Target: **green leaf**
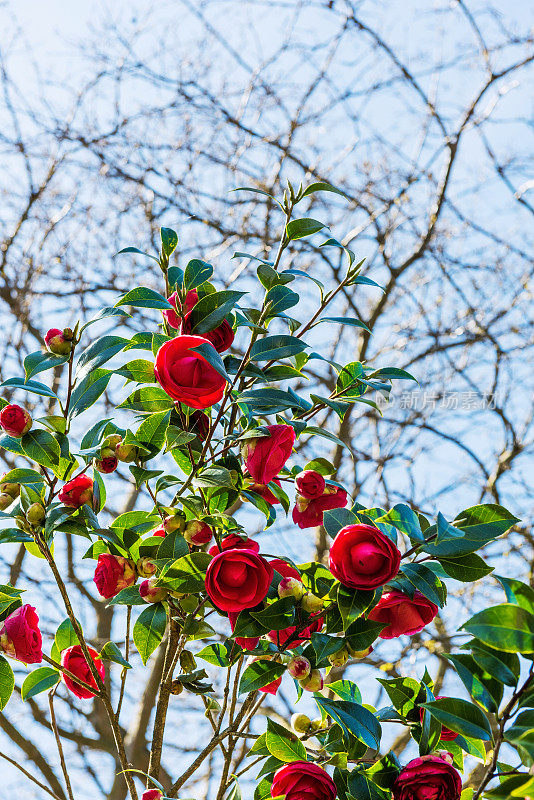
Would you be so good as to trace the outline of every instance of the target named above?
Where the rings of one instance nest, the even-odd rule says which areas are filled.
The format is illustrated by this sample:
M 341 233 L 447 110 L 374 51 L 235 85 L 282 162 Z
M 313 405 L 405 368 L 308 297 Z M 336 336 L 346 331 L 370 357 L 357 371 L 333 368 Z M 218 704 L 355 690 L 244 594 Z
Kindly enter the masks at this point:
M 291 739 L 288 730 L 287 738 L 278 734 L 273 731 L 267 730 L 266 734 L 265 743 L 271 755 L 283 762 L 288 763 L 296 761 L 306 761 L 306 751 L 302 742 L 295 738 Z
M 156 380 L 154 372 L 154 363 L 150 361 L 142 359 L 134 359 L 118 369 L 114 370 L 114 373 L 122 376 L 129 381 L 134 381 L 138 383 L 154 383 Z
M 231 471 L 224 467 L 217 465 L 213 465 L 202 470 L 193 481 L 193 485 L 199 488 L 214 488 L 221 487 L 234 488 L 234 484 Z
M 505 733 L 505 737 L 506 741 L 525 750 L 532 759 L 534 752 L 534 711 L 528 710 L 519 714 L 515 719 L 512 726 Z
M 239 686 L 239 694 L 247 693 L 258 690 L 269 684 L 283 675 L 286 669 L 285 665 L 269 660 L 260 660 L 249 665 L 242 674 Z
M 231 382 L 231 378 L 226 370 L 224 363 L 220 355 L 211 343 L 207 342 L 189 349 L 193 352 L 199 353 L 227 382 Z
M 42 475 L 34 470 L 25 468 L 15 468 L 4 475 L 0 481 L 0 485 L 3 483 L 17 483 L 28 486 L 43 484 L 44 482 Z
M 415 563 L 406 563 L 399 574 L 407 578 L 413 586 L 432 602 L 440 607 L 443 607 L 446 599 L 446 592 L 445 588 L 433 571 L 423 564 Z
M 184 287 L 186 291 L 193 289 L 201 285 L 210 279 L 213 274 L 213 267 L 209 264 L 199 259 L 193 259 L 188 262 L 184 272 Z
M 288 239 L 294 240 L 306 237 L 318 232 L 328 227 L 319 221 L 311 218 L 303 218 L 290 221 L 286 227 L 286 234 Z
M 40 667 L 28 674 L 24 680 L 21 689 L 21 699 L 24 701 L 28 700 L 38 694 L 54 687 L 60 681 L 60 675 L 58 671 L 49 667 Z
M 368 375 L 368 379 L 390 380 L 399 379 L 405 379 L 417 382 L 417 379 L 405 370 L 393 367 L 388 367 L 386 368 L 382 368 L 375 371 Z
M 259 413 L 273 414 L 297 407 L 294 397 L 288 392 L 279 389 L 271 388 L 265 389 L 243 391 L 237 398 L 238 403 L 245 403 L 251 410 L 255 410 Z
M 167 615 L 164 606 L 160 603 L 155 603 L 144 609 L 136 621 L 133 628 L 133 640 L 144 664 L 146 665 L 148 659 L 160 643 L 165 632 L 167 621 Z
M 24 368 L 27 381 L 34 375 L 40 372 L 60 366 L 69 361 L 69 356 L 58 356 L 51 353 L 44 353 L 40 350 L 27 355 L 24 360 Z
M 343 191 L 325 182 L 314 182 L 307 187 L 303 192 L 302 197 L 308 196 L 317 192 L 332 192 L 338 194 L 342 196 L 346 199 L 350 199 Z
M 457 558 L 440 556 L 439 562 L 447 575 L 456 580 L 468 583 L 474 582 L 484 577 L 492 572 L 493 568 L 487 565 L 485 561 L 476 553 L 466 553 Z
M 10 698 L 14 688 L 14 675 L 11 667 L 6 658 L 0 655 L 0 712 L 4 709 Z
M 121 652 L 116 643 L 109 641 L 103 647 L 100 653 L 101 657 L 108 660 L 119 664 L 125 668 L 130 669 L 132 665 L 123 657 Z
M 330 536 L 334 538 L 341 529 L 347 525 L 360 523 L 356 514 L 350 510 L 345 508 L 340 508 L 324 512 L 323 525 Z
M 124 400 L 117 408 L 121 408 L 132 411 L 138 411 L 146 413 L 152 413 L 169 410 L 174 408 L 174 404 L 172 400 L 160 386 L 150 386 L 137 389 Z
M 503 604 L 483 610 L 469 619 L 461 628 L 467 630 L 487 645 L 509 652 L 534 653 L 534 616 L 521 607 L 510 604 Z
M 293 356 L 305 350 L 308 346 L 300 338 L 284 335 L 274 335 L 265 337 L 255 342 L 252 347 L 250 353 L 250 360 L 257 362 L 275 360 L 279 360 Z
M 416 702 L 423 688 L 419 682 L 415 679 L 410 677 L 402 677 L 390 679 L 377 679 L 383 685 L 394 707 L 404 719 L 416 706 Z
M 384 522 L 392 525 L 410 538 L 418 542 L 422 542 L 426 539 L 422 532 L 418 516 L 414 511 L 405 504 L 398 503 L 384 515 L 377 518 L 376 522 Z
M 143 255 L 159 263 L 158 258 L 137 248 L 130 246 L 119 250 L 115 255 L 126 254 L 138 254 Z
M 178 236 L 175 231 L 169 228 L 165 227 L 161 227 L 160 231 L 160 235 L 162 244 L 162 250 L 164 254 L 168 257 L 174 252 L 178 243 Z
M 351 798 L 358 798 L 358 800 L 388 800 L 391 794 L 377 786 L 372 779 L 362 771 L 355 770 L 349 774 L 349 789 Z
M 192 310 L 190 318 L 191 330 L 193 334 L 201 335 L 212 330 L 221 324 L 246 292 L 241 292 L 229 290 L 219 292 L 215 292 L 202 297 Z
M 326 322 L 330 323 L 343 324 L 362 329 L 366 330 L 369 334 L 372 331 L 361 320 L 353 318 L 346 317 L 323 317 L 316 322 L 312 327 L 315 327 L 320 324 Z
M 36 381 L 29 380 L 28 382 L 21 378 L 10 378 L 0 384 L 0 388 L 14 388 L 24 390 L 37 395 L 58 399 L 55 393 L 45 385 Z
M 372 605 L 378 595 L 376 591 L 372 591 L 354 590 L 340 585 L 338 589 L 337 600 L 340 613 L 343 620 L 345 630 L 356 620 Z
M 165 310 L 173 308 L 172 304 L 163 296 L 159 293 L 151 289 L 144 287 L 138 287 L 125 293 L 114 306 L 119 307 L 125 305 L 130 305 L 135 307 L 159 309 Z
M 457 556 L 475 551 L 509 530 L 519 520 L 508 511 L 501 506 L 493 504 L 484 504 L 469 508 L 461 512 L 454 521 L 454 526 L 464 531 L 464 537 L 460 539 L 452 539 L 438 543 L 430 542 L 424 547 L 425 552 L 437 557 L 446 556 Z M 433 531 L 433 527 L 426 530 L 427 538 Z
M 260 611 L 250 611 L 250 615 L 263 626 L 268 630 L 283 630 L 293 624 L 295 612 L 295 603 L 294 599 L 289 597 L 276 600 L 265 608 Z
M 509 603 L 518 605 L 527 611 L 534 614 L 534 590 L 526 584 L 516 579 L 496 575 L 494 576 L 501 584 L 506 594 L 506 597 Z
M 166 535 L 158 549 L 157 554 L 157 559 L 168 559 L 177 560 L 189 553 L 189 546 L 180 532 L 173 532 Z
M 230 656 L 232 648 L 232 642 L 227 643 L 215 643 L 207 646 L 199 652 L 195 654 L 195 658 L 200 658 L 215 666 L 223 667 L 225 668 L 230 666 L 232 662 Z
M 107 605 L 145 605 L 145 601 L 140 597 L 138 585 L 133 585 L 123 589 L 116 595 L 112 598 L 108 600 Z
M 95 369 L 108 361 L 120 352 L 124 347 L 130 343 L 130 340 L 120 336 L 108 335 L 100 338 L 96 340 L 83 351 L 78 360 L 76 368 L 75 378 L 80 381 L 87 375 Z
M 465 700 L 447 697 L 420 704 L 435 718 L 444 726 L 461 735 L 471 738 L 477 738 L 486 741 L 492 740 L 492 732 L 490 723 L 486 715 L 479 707 Z
M 349 701 L 361 704 L 362 699 L 360 691 L 355 683 L 346 679 L 342 679 L 328 684 L 329 691 L 333 691 L 340 699 Z
M 283 312 L 298 304 L 300 296 L 285 286 L 278 285 L 271 288 L 266 294 L 265 303 L 269 318 L 276 316 L 281 316 Z
M 520 663 L 517 654 L 501 652 L 495 650 L 475 640 L 463 646 L 466 649 L 471 649 L 471 655 L 475 662 L 487 673 L 493 676 L 499 681 L 514 688 L 517 684 L 520 673 Z
M 76 385 L 71 397 L 71 402 L 69 410 L 69 418 L 71 419 L 81 414 L 93 405 L 103 393 L 106 389 L 112 374 L 111 372 L 103 369 L 95 369 L 86 376 L 80 383 Z
M 386 624 L 360 618 L 350 624 L 345 633 L 345 637 L 353 650 L 360 651 L 364 651 L 374 643 Z
M 125 310 L 117 308 L 111 307 L 105 307 L 100 311 L 91 319 L 84 324 L 80 329 L 81 334 L 86 328 L 95 323 L 107 318 L 115 316 L 119 316 L 125 318 L 131 317 Z
M 371 748 L 380 749 L 381 727 L 375 716 L 363 706 L 353 702 L 345 701 L 333 701 L 314 693 L 315 699 L 319 707 L 324 710 L 327 714 L 339 724 L 348 738 L 346 743 L 349 744 L 350 736 L 353 736 Z
M 53 468 L 59 464 L 60 456 L 60 447 L 58 442 L 54 436 L 49 432 L 45 430 L 34 429 L 25 434 L 21 440 L 21 446 L 28 457 L 42 466 Z
M 170 419 L 171 411 L 167 410 L 152 414 L 143 421 L 135 434 L 137 440 L 150 449 L 158 453 L 161 450 L 165 441 L 166 433 Z
M 195 552 L 182 557 L 173 562 L 164 572 L 160 577 L 163 585 L 171 585 L 174 590 L 185 593 L 196 593 L 205 589 L 205 576 L 207 568 L 212 559 L 210 554 L 203 552 Z

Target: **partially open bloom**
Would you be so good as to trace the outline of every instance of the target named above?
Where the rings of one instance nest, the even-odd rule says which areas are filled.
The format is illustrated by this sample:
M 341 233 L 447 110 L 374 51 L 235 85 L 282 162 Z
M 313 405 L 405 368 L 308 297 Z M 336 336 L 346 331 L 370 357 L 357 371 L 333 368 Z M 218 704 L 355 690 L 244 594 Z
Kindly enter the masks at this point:
M 93 495 L 93 482 L 91 478 L 85 474 L 81 474 L 64 485 L 58 496 L 59 501 L 66 506 L 74 508 L 78 508 L 85 504 L 91 503 Z
M 223 550 L 238 549 L 250 550 L 255 553 L 259 553 L 259 543 L 248 537 L 242 537 L 232 533 L 222 539 L 220 546 L 218 545 L 213 545 L 208 552 L 212 555 L 216 555 Z
M 20 438 L 32 428 L 32 419 L 29 413 L 23 408 L 16 404 L 9 404 L 0 411 L 0 427 L 9 435 L 15 438 Z
M 81 646 L 78 644 L 70 647 L 64 650 L 61 655 L 61 665 L 70 672 L 86 684 L 94 689 L 94 693 L 87 689 L 68 675 L 62 672 L 62 680 L 70 691 L 81 699 L 87 699 L 93 697 L 98 688 L 96 682 L 89 665 L 84 656 Z M 105 676 L 105 667 L 97 651 L 93 647 L 88 647 L 88 652 L 95 666 L 103 681 Z
M 298 474 L 295 480 L 295 485 L 298 493 L 303 497 L 307 499 L 316 499 L 323 495 L 326 486 L 324 477 L 319 473 L 313 470 L 305 470 Z
M 328 484 L 325 491 L 319 498 L 309 500 L 298 494 L 295 507 L 293 508 L 292 515 L 293 520 L 301 529 L 320 526 L 323 522 L 323 516 L 325 511 L 347 506 L 348 498 L 346 490 Z
M 113 597 L 123 589 L 135 583 L 137 577 L 135 569 L 133 565 L 127 558 L 107 553 L 99 555 L 97 564 L 94 575 L 94 582 L 101 596 L 106 599 Z
M 196 409 L 204 409 L 221 400 L 227 382 L 208 362 L 201 354 L 192 349 L 206 343 L 208 339 L 198 336 L 181 335 L 164 343 L 158 351 L 154 370 L 156 378 L 166 393 L 172 398 Z
M 220 354 L 227 350 L 233 342 L 235 334 L 232 326 L 226 319 L 221 324 L 212 330 L 200 334 L 214 345 L 213 346 Z M 184 318 L 181 328 L 181 334 L 194 334 L 192 328 L 191 311 Z
M 163 587 L 159 587 L 155 585 L 157 580 L 156 575 L 145 580 L 143 580 L 139 586 L 139 593 L 142 599 L 147 603 L 156 603 L 160 602 L 166 598 L 168 591 Z
M 213 531 L 210 526 L 200 520 L 193 520 L 187 523 L 184 533 L 184 537 L 187 542 L 195 546 L 201 546 L 206 544 L 213 538 Z
M 242 452 L 246 467 L 254 481 L 261 484 L 267 484 L 276 477 L 289 458 L 291 454 L 295 439 L 294 429 L 289 425 L 268 425 L 267 429 L 270 435 L 247 439 L 242 448 Z
M 149 789 L 144 792 L 140 800 L 160 800 L 163 796 L 162 792 L 158 789 Z
M 422 630 L 425 625 L 432 621 L 438 612 L 438 607 L 417 590 L 412 598 L 397 589 L 393 589 L 383 595 L 376 606 L 369 612 L 368 619 L 379 622 L 386 623 L 386 627 L 380 632 L 379 636 L 384 639 L 395 638 L 404 634 L 410 635 Z
M 40 663 L 42 659 L 42 638 L 39 626 L 39 618 L 34 607 L 26 604 L 15 610 L 5 619 L 0 632 L 0 649 L 8 656 L 28 664 Z
M 180 328 L 181 322 L 178 312 L 179 304 L 179 299 L 176 291 L 169 296 L 168 300 L 174 308 L 163 310 L 162 314 L 168 325 L 172 328 L 176 330 Z M 182 306 L 182 312 L 184 315 L 191 311 L 198 301 L 198 294 L 196 289 L 188 291 Z

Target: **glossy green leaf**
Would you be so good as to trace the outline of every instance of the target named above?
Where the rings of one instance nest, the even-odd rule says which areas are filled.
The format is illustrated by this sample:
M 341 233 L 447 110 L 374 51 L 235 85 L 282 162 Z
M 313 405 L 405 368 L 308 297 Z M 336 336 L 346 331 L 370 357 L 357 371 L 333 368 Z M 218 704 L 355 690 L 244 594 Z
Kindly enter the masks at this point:
M 26 701 L 40 693 L 47 691 L 54 687 L 60 681 L 60 675 L 58 671 L 49 667 L 39 667 L 28 674 L 22 683 L 21 692 L 21 700 Z
M 463 699 L 444 697 L 420 705 L 425 708 L 444 726 L 457 733 L 469 738 L 475 738 L 490 741 L 492 737 L 491 725 L 485 713 L 477 706 Z
M 164 606 L 160 603 L 154 603 L 145 608 L 135 622 L 133 629 L 133 640 L 144 664 L 146 664 L 150 656 L 159 645 L 165 632 L 167 621 L 167 615 Z

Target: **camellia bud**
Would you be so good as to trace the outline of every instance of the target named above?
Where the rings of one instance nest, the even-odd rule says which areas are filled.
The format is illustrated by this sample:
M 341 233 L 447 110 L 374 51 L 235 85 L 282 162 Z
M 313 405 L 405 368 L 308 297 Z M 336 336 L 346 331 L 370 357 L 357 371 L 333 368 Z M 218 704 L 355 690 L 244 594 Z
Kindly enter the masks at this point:
M 287 670 L 292 677 L 298 680 L 304 679 L 311 673 L 311 663 L 306 657 L 297 655 L 292 657 L 287 666 Z
M 0 488 L 3 493 L 10 495 L 12 499 L 16 499 L 20 494 L 20 484 L 16 483 L 1 483 Z
M 0 510 L 3 511 L 7 509 L 14 501 L 13 497 L 7 493 L 3 492 L 4 493 L 0 493 Z
M 171 688 L 171 694 L 176 695 L 180 695 L 183 690 L 183 684 L 177 679 L 176 679 L 172 681 Z
M 122 438 L 120 434 L 108 434 L 104 439 L 101 445 L 102 449 L 109 448 L 112 452 L 113 455 L 118 445 L 122 443 Z
M 74 337 L 74 332 L 71 328 L 67 327 L 63 329 L 63 334 L 64 338 L 68 341 L 72 341 Z
M 329 655 L 328 659 L 331 665 L 337 667 L 341 667 L 345 665 L 348 660 L 350 655 L 348 651 L 345 647 L 343 647 L 333 654 Z
M 299 680 L 299 684 L 301 688 L 307 691 L 314 692 L 320 691 L 323 687 L 323 678 L 321 672 L 317 669 L 313 669 L 310 673 L 305 679 Z
M 302 582 L 296 578 L 292 577 L 283 577 L 278 586 L 278 594 L 280 598 L 289 597 L 293 597 L 297 600 L 300 600 L 303 596 L 305 591 Z
M 311 731 L 314 732 L 319 730 L 325 725 L 324 721 L 320 718 L 317 718 L 311 721 L 311 723 L 310 728 L 311 726 Z
M 122 443 L 122 440 L 116 447 L 115 451 L 115 455 L 118 460 L 126 463 L 135 461 L 138 457 L 139 453 L 138 447 L 132 444 Z
M 163 601 L 169 592 L 164 588 L 155 586 L 156 580 L 157 580 L 154 576 L 141 582 L 139 586 L 139 593 L 142 599 L 147 603 L 155 603 Z
M 14 438 L 20 438 L 32 428 L 32 419 L 30 415 L 25 409 L 18 405 L 14 404 L 9 404 L 0 411 L 0 427 L 10 436 Z
M 291 721 L 291 726 L 296 733 L 303 734 L 307 732 L 311 724 L 310 718 L 305 714 L 300 713 L 298 714 L 293 714 Z
M 351 657 L 360 659 L 364 658 L 370 654 L 373 650 L 372 646 L 364 650 L 355 650 L 348 645 L 346 646 L 349 651 Z
M 201 546 L 208 543 L 213 536 L 213 529 L 205 523 L 199 520 L 194 520 L 187 523 L 184 532 L 184 539 L 190 544 L 196 546 Z
M 167 533 L 171 533 L 177 531 L 184 531 L 186 524 L 186 520 L 185 516 L 183 512 L 177 511 L 172 515 L 168 516 L 164 519 L 163 524 L 164 528 Z
M 26 513 L 26 518 L 31 525 L 37 526 L 42 525 L 45 519 L 46 515 L 45 508 L 39 503 L 37 502 L 30 505 Z
M 309 613 L 317 613 L 323 609 L 324 603 L 322 599 L 310 592 L 306 592 L 302 598 L 301 602 L 301 606 L 303 610 Z
M 183 650 L 179 657 L 180 665 L 183 671 L 187 673 L 191 672 L 196 669 L 197 665 L 196 661 L 192 653 L 187 650 Z
M 70 355 L 72 348 L 72 331 L 68 328 L 63 331 L 59 329 L 50 329 L 45 336 L 45 344 L 48 350 L 53 354 L 63 356 Z M 65 332 L 70 333 L 70 337 L 65 336 Z
M 113 472 L 117 469 L 118 464 L 118 460 L 115 455 L 97 459 L 94 462 L 95 468 L 101 473 L 105 474 L 109 474 Z
M 163 798 L 163 794 L 159 789 L 155 788 L 156 789 L 149 789 L 144 791 L 141 800 L 160 800 Z
M 136 564 L 136 569 L 139 576 L 145 578 L 149 578 L 153 576 L 156 572 L 157 568 L 153 561 L 146 557 L 141 557 Z

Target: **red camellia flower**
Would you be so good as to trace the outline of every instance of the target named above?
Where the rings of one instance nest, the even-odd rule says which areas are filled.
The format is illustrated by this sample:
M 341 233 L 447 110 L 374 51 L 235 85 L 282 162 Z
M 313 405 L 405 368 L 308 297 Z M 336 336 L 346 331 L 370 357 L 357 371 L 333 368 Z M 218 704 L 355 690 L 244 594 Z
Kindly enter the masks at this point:
M 270 435 L 247 440 L 242 449 L 246 467 L 252 478 L 255 482 L 265 485 L 275 478 L 287 461 L 291 454 L 295 439 L 294 429 L 289 425 L 272 425 L 266 426 Z
M 103 598 L 108 599 L 115 596 L 121 590 L 135 583 L 136 579 L 136 572 L 132 563 L 126 557 L 105 553 L 99 555 L 98 560 L 93 579 L 100 594 Z
M 252 608 L 263 600 L 266 595 L 273 576 L 273 568 L 264 558 L 249 550 L 239 549 L 225 550 L 214 557 L 208 567 L 205 580 L 206 590 L 213 603 L 220 609 L 226 611 L 240 611 L 248 608 Z
M 222 397 L 227 382 L 208 362 L 204 357 L 191 349 L 207 343 L 207 339 L 199 336 L 180 336 L 164 343 L 157 352 L 154 370 L 156 378 L 166 393 L 172 398 L 196 409 L 204 409 L 219 401 Z
M 458 734 L 444 726 L 442 726 L 440 740 L 443 741 L 451 741 L 457 738 Z M 422 724 L 424 713 L 424 711 L 421 707 L 420 712 L 420 719 Z M 436 696 L 435 699 L 438 700 L 444 696 Z
M 342 528 L 337 535 L 330 549 L 329 562 L 330 571 L 343 585 L 351 588 L 369 590 L 383 585 L 396 576 L 399 570 L 401 556 L 400 552 L 392 540 L 375 527 L 364 524 L 353 524 Z
M 98 688 L 95 679 L 92 674 L 89 665 L 84 656 L 81 646 L 78 644 L 65 649 L 62 653 L 61 658 L 61 665 L 72 673 L 78 678 L 90 686 L 94 688 L 95 692 L 91 692 L 69 676 L 62 672 L 62 679 L 68 689 L 79 698 L 86 699 L 93 697 Z M 97 651 L 93 647 L 88 647 L 89 654 L 103 681 L 105 676 L 105 667 Z
M 285 796 L 285 800 L 323 800 L 334 800 L 337 794 L 336 786 L 328 773 L 316 764 L 300 761 L 295 761 L 281 767 L 276 771 L 271 788 L 271 797 Z
M 211 547 L 208 552 L 212 555 L 216 555 L 220 552 L 231 549 L 240 549 L 249 550 L 255 553 L 259 553 L 259 544 L 252 539 L 247 537 L 243 538 L 236 534 L 232 533 L 222 539 L 220 546 L 216 544 Z
M 425 625 L 432 621 L 438 612 L 438 607 L 419 592 L 415 592 L 413 599 L 397 589 L 393 589 L 382 596 L 378 603 L 368 614 L 368 619 L 388 624 L 379 634 L 381 638 L 390 639 L 405 634 L 411 635 L 422 630 Z
M 0 631 L 0 647 L 6 655 L 28 664 L 41 663 L 42 659 L 42 636 L 38 625 L 39 619 L 35 608 L 26 604 L 17 609 L 6 618 Z
M 221 324 L 212 330 L 202 334 L 202 336 L 212 343 L 216 350 L 221 353 L 227 350 L 233 342 L 235 334 L 231 324 L 226 319 Z M 191 312 L 184 317 L 181 329 L 181 334 L 189 335 L 193 333 L 192 329 Z
M 172 328 L 178 330 L 181 324 L 180 316 L 177 314 L 179 301 L 178 295 L 175 291 L 168 299 L 174 309 L 163 310 L 162 314 L 168 325 Z M 198 294 L 196 288 L 187 293 L 183 304 L 182 309 L 184 315 L 191 311 L 198 301 Z
M 459 800 L 462 789 L 461 779 L 459 773 L 452 765 L 453 759 L 449 753 L 442 751 L 417 758 L 411 761 L 402 769 L 393 786 L 393 800 Z
M 323 626 L 323 618 L 319 617 L 311 622 L 308 626 L 301 630 L 296 626 L 291 626 L 285 629 L 277 631 L 273 630 L 266 635 L 269 640 L 280 648 L 287 644 L 287 649 L 291 649 L 305 643 L 311 638 L 312 634 L 321 630 Z
M 0 427 L 9 435 L 15 438 L 20 438 L 32 428 L 32 419 L 28 412 L 20 406 L 15 404 L 9 404 L 0 411 Z
M 323 516 L 325 511 L 347 506 L 348 499 L 347 492 L 339 487 L 329 486 L 326 491 L 322 496 L 315 499 L 308 500 L 298 495 L 296 504 L 292 512 L 293 521 L 302 529 L 320 526 L 323 522 Z
M 264 693 L 268 693 L 275 696 L 281 684 L 282 680 L 282 676 L 281 676 L 258 690 Z
M 324 477 L 319 473 L 313 470 L 305 470 L 298 474 L 295 480 L 296 489 L 301 496 L 307 499 L 316 499 L 323 495 L 326 486 Z
M 78 508 L 87 503 L 88 504 L 92 501 L 93 491 L 93 482 L 91 478 L 85 474 L 81 474 L 64 485 L 57 498 L 66 506 L 74 508 Z

